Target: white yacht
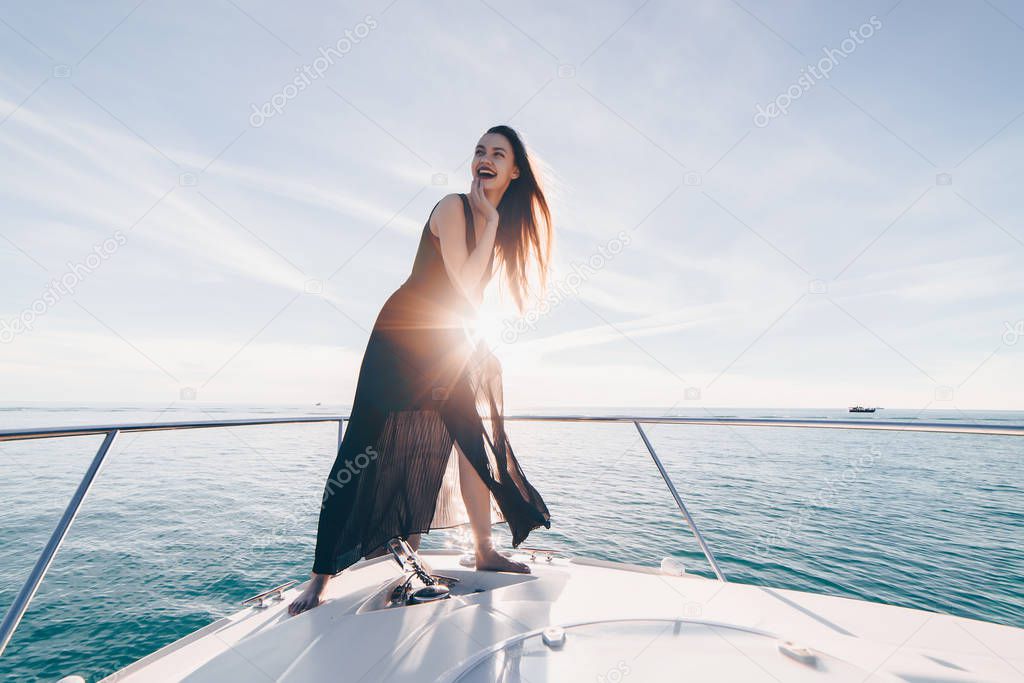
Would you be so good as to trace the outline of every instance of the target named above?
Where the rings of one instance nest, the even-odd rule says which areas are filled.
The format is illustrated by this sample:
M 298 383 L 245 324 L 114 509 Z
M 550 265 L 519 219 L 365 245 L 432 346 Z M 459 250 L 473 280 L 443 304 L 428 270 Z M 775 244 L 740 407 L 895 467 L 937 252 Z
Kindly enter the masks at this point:
M 289 581 L 248 599 L 239 610 L 159 650 L 102 680 L 129 683 L 184 681 L 191 683 L 365 681 L 471 683 L 489 682 L 752 681 L 939 681 L 1024 681 L 1024 629 L 936 613 L 838 597 L 729 582 L 640 424 L 650 422 L 927 431 L 1024 436 L 1024 427 L 874 421 L 659 418 L 522 417 L 514 419 L 633 422 L 680 511 L 682 524 L 690 527 L 716 578 L 693 575 L 673 557 L 653 567 L 605 561 L 551 548 L 519 547 L 508 554 L 531 565 L 531 574 L 474 571 L 472 556 L 457 550 L 412 550 L 401 538 L 389 542 L 390 554 L 350 566 L 330 583 L 325 603 L 293 618 L 286 607 L 303 587 Z M 0 648 L 6 646 L 98 472 L 114 437 L 123 432 L 325 420 L 325 418 L 111 426 L 0 433 L 0 440 L 106 433 L 106 438 L 34 570 L 0 627 Z M 66 683 L 83 680 L 69 671 Z

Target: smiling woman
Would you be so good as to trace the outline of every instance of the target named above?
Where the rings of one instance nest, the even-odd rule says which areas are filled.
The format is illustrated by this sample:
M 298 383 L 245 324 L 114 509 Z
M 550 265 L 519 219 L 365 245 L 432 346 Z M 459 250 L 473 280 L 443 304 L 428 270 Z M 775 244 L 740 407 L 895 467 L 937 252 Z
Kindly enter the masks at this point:
M 371 332 L 359 373 L 349 423 L 323 494 L 311 583 L 289 607 L 293 615 L 319 605 L 330 577 L 363 558 L 380 555 L 391 538 L 406 538 L 417 549 L 420 533 L 467 524 L 472 525 L 477 569 L 529 573 L 529 566 L 499 554 L 490 540 L 493 523 L 508 523 L 515 548 L 538 526 L 550 527 L 548 509 L 519 466 L 505 431 L 501 364 L 480 333 L 492 320 L 480 316 L 485 288 L 498 270 L 521 311 L 531 290 L 526 273 L 536 269 L 543 291 L 552 243 L 550 213 L 523 143 L 513 129 L 499 125 L 482 136 L 474 150 L 471 194 L 449 194 L 436 203 L 424 226 L 410 276 L 385 302 Z

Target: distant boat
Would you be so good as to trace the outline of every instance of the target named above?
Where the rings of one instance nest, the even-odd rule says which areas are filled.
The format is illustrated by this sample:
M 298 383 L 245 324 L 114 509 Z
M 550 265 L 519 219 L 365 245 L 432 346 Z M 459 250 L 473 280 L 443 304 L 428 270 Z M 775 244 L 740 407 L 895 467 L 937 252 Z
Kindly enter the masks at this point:
M 877 408 L 871 407 L 866 407 L 859 405 L 857 405 L 849 408 L 849 412 L 854 413 L 874 413 Z

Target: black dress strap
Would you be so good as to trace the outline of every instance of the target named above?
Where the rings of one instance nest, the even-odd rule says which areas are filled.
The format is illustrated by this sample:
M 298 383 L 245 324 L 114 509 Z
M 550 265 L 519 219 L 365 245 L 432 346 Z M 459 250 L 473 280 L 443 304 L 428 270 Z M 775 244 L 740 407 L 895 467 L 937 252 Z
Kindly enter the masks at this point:
M 475 233 L 475 224 L 473 215 L 468 198 L 464 193 L 460 193 L 464 208 L 467 229 L 466 230 L 466 236 L 467 250 L 471 253 L 475 248 L 476 244 Z

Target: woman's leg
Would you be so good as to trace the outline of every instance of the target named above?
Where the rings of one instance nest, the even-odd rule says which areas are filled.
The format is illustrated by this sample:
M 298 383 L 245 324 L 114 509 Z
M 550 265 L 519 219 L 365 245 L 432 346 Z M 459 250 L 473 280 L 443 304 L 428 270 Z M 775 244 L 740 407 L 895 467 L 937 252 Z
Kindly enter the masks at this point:
M 288 610 L 289 614 L 293 616 L 318 606 L 322 601 L 328 583 L 333 575 L 312 573 L 310 582 L 300 595 L 289 604 Z
M 319 605 L 322 601 L 328 583 L 333 575 L 312 573 L 310 583 L 300 596 L 291 603 L 288 610 L 290 614 L 295 615 Z M 414 551 L 419 549 L 421 533 L 410 534 L 408 542 Z M 387 546 L 385 545 L 365 557 L 370 559 L 388 554 Z M 426 570 L 431 571 L 428 564 Z
M 345 432 L 330 473 L 325 484 L 319 513 L 316 545 L 311 580 L 301 594 L 288 607 L 289 614 L 295 615 L 318 606 L 323 600 L 327 585 L 334 574 L 329 572 L 339 571 L 337 564 L 338 544 L 355 502 L 360 469 L 353 477 L 350 464 L 358 451 L 363 451 L 367 444 L 371 444 L 382 423 L 380 413 L 376 411 L 360 412 L 356 414 L 355 409 L 350 417 L 350 426 Z
M 530 566 L 511 560 L 500 553 L 493 547 L 491 535 L 490 492 L 486 485 L 456 442 L 455 446 L 459 459 L 459 474 L 460 486 L 475 541 L 476 570 L 508 571 L 523 573 L 530 573 Z

